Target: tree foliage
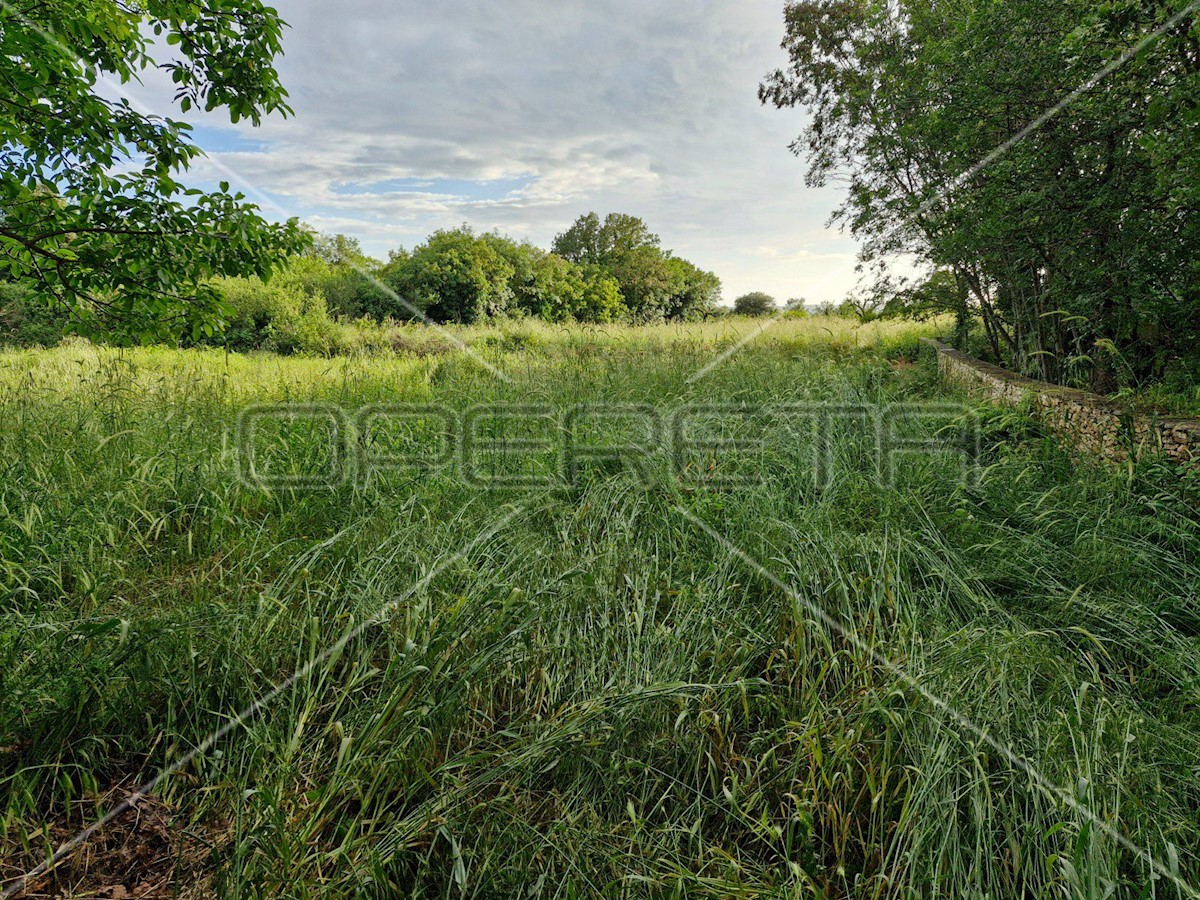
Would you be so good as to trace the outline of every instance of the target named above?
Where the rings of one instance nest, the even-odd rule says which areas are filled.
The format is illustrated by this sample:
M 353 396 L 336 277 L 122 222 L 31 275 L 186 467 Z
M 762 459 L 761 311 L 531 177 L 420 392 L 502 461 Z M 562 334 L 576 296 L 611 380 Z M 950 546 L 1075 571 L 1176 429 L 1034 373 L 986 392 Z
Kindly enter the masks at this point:
M 1183 0 L 1064 0 L 1050 4 L 1037 0 L 793 0 L 785 10 L 789 66 L 769 76 L 759 91 L 764 102 L 809 108 L 812 122 L 793 148 L 808 157 L 810 184 L 847 179 L 848 197 L 836 218 L 862 239 L 867 260 L 902 252 L 919 254 L 933 269 L 952 272 L 954 291 L 980 318 L 993 353 L 1041 377 L 1065 379 L 1082 364 L 1090 366 L 1093 385 L 1109 387 L 1100 346 L 1116 347 L 1130 370 L 1149 377 L 1200 341 L 1200 169 L 1194 149 L 1200 114 L 1200 31 L 1195 10 Z
M 715 308 L 721 297 L 721 282 L 714 273 L 703 270 L 686 260 L 678 257 L 668 256 L 665 261 L 667 269 L 672 278 L 671 291 L 662 309 L 664 317 L 670 320 L 691 321 L 703 318 Z
M 408 306 L 436 322 L 472 323 L 509 312 L 513 305 L 514 295 L 511 283 L 516 270 L 496 241 L 480 238 L 467 227 L 436 232 L 401 261 L 384 271 L 384 280 Z
M 656 250 L 660 245 L 660 238 L 651 232 L 641 219 L 631 215 L 619 213 L 608 214 L 602 222 L 596 213 L 592 212 L 580 217 L 570 228 L 556 237 L 553 244 L 553 251 L 571 262 L 608 266 L 615 264 L 628 255 L 646 250 Z
M 735 314 L 757 317 L 767 316 L 777 311 L 777 305 L 774 297 L 763 292 L 757 291 L 740 296 L 736 299 L 733 307 Z
M 233 122 L 245 119 L 257 124 L 264 114 L 290 112 L 272 61 L 281 51 L 282 23 L 276 11 L 255 0 L 210 0 L 203 4 L 174 0 L 129 4 L 105 0 L 75 0 L 69 3 L 17 0 L 0 4 L 0 261 L 13 279 L 25 281 L 44 299 L 70 307 L 79 323 L 143 339 L 210 330 L 222 314 L 218 294 L 205 283 L 214 275 L 267 275 L 304 241 L 296 223 L 270 224 L 225 183 L 210 193 L 187 187 L 178 180 L 200 153 L 184 122 L 148 114 L 112 94 L 155 66 L 171 73 L 178 110 L 225 108 Z
M 392 251 L 385 265 L 365 255 L 355 240 L 341 235 L 317 236 L 306 259 L 289 264 L 289 277 L 300 277 L 327 297 L 331 313 L 345 317 L 471 323 L 494 317 L 529 314 L 550 321 L 607 322 L 614 321 L 693 320 L 709 313 L 720 299 L 721 284 L 716 275 L 660 249 L 658 240 L 637 217 L 617 214 L 603 220 L 590 213 L 556 239 L 553 252 L 494 233 L 477 233 L 467 226 L 437 232 L 416 248 Z
M 629 316 L 636 321 L 687 320 L 703 316 L 715 305 L 720 295 L 720 281 L 714 274 L 703 270 L 661 248 L 661 241 L 639 217 L 614 212 L 601 220 L 595 212 L 580 217 L 569 229 L 555 237 L 553 248 L 555 253 L 572 262 L 593 266 L 616 281 Z

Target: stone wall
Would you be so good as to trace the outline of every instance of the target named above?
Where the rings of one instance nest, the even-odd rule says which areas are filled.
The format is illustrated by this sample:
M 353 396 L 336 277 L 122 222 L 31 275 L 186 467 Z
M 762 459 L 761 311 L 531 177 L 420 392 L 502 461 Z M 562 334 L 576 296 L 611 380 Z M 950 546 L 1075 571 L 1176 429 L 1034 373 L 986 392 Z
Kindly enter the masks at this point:
M 1132 454 L 1137 457 L 1161 454 L 1170 460 L 1200 466 L 1200 419 L 1174 419 L 1134 414 L 1125 406 L 1095 394 L 1036 381 L 966 355 L 934 340 L 925 340 L 936 352 L 942 377 L 998 402 L 1015 406 L 1029 398 L 1038 417 L 1044 424 L 1082 451 L 1116 462 L 1126 462 Z

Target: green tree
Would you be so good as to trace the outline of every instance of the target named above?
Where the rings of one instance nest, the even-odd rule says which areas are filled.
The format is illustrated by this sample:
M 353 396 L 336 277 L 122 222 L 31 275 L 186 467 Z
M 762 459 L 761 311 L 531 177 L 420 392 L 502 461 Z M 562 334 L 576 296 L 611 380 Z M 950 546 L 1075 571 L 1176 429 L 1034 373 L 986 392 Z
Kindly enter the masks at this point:
M 380 263 L 364 252 L 357 238 L 339 233 L 332 234 L 318 234 L 314 236 L 311 246 L 307 249 L 306 255 L 312 256 L 332 266 L 340 265 L 361 267 L 370 270 L 379 268 Z
M 618 284 L 598 266 L 581 266 L 566 260 L 556 254 L 535 250 L 528 280 L 521 284 L 514 277 L 513 288 L 517 305 L 524 311 L 550 322 L 610 322 L 621 318 L 626 311 Z
M 29 289 L 24 284 L 0 282 L 0 344 L 53 346 L 64 337 L 68 323 L 67 318 L 62 311 L 38 302 Z
M 858 293 L 847 296 L 837 308 L 837 313 L 847 318 L 854 318 L 863 323 L 872 321 L 879 317 L 883 310 L 886 302 L 880 295 L 872 293 Z
M 329 315 L 324 295 L 318 291 L 312 292 L 299 282 L 285 274 L 265 282 L 256 277 L 215 279 L 213 285 L 222 297 L 228 310 L 226 327 L 207 342 L 233 350 L 265 349 L 281 353 L 303 352 L 317 354 L 327 354 L 333 349 L 335 324 Z
M 668 300 L 676 284 L 674 274 L 666 264 L 658 236 L 653 234 L 642 220 L 634 216 L 618 213 L 608 214 L 602 222 L 597 214 L 590 213 L 581 217 L 566 231 L 556 237 L 553 243 L 553 252 L 573 263 L 598 267 L 617 282 L 625 305 L 632 317 L 638 320 L 663 319 Z
M 1094 386 L 1111 386 L 1098 346 L 1115 347 L 1129 369 L 1149 377 L 1200 340 L 1200 265 L 1198 261 L 1200 184 L 1193 137 L 1200 110 L 1200 38 L 1195 10 L 1182 0 L 1067 0 L 1049 5 L 1038 0 L 954 0 L 795 0 L 786 7 L 788 67 L 771 75 L 760 89 L 764 102 L 809 108 L 811 125 L 793 147 L 809 157 L 809 183 L 821 184 L 836 176 L 849 182 L 848 198 L 837 218 L 862 240 L 867 261 L 902 252 L 920 255 L 932 268 L 953 270 L 959 293 L 978 317 L 994 354 L 1043 378 L 1067 378 L 1081 359 L 1092 362 Z
M 733 309 L 735 314 L 749 316 L 758 317 L 771 315 L 777 311 L 776 301 L 773 297 L 763 292 L 752 292 L 741 296 L 735 300 Z
M 671 256 L 666 259 L 667 266 L 674 278 L 674 288 L 666 303 L 664 311 L 666 317 L 673 320 L 694 321 L 705 317 L 719 302 L 721 295 L 721 281 L 714 273 L 705 271 L 684 259 Z
M 585 322 L 602 323 L 618 321 L 627 316 L 628 312 L 618 282 L 598 267 L 585 267 L 584 272 L 583 292 L 573 313 L 577 320 Z
M 670 301 L 680 287 L 676 271 L 672 269 L 663 253 L 656 246 L 640 245 L 622 252 L 601 268 L 617 282 L 630 316 L 634 321 L 647 322 L 661 320 L 666 317 Z
M 966 350 L 969 326 L 969 311 L 967 288 L 961 276 L 952 269 L 943 268 L 936 270 L 914 284 L 903 286 L 888 297 L 881 311 L 882 316 L 892 318 L 907 318 L 919 321 L 949 314 L 955 317 L 954 343 L 961 349 Z
M 311 246 L 302 256 L 291 258 L 280 276 L 294 283 L 309 294 L 320 293 L 326 298 L 331 315 L 349 318 L 370 318 L 378 321 L 407 318 L 412 314 L 384 281 L 386 266 L 363 252 L 357 239 L 341 234 L 321 234 L 315 236 Z
M 567 304 L 559 295 L 577 289 L 577 283 L 568 283 L 571 266 L 563 261 L 563 266 L 558 266 L 550 254 L 527 241 L 518 242 L 496 233 L 487 233 L 478 238 L 511 267 L 508 286 L 512 296 L 512 308 L 523 313 L 548 318 L 566 314 L 561 311 Z
M 556 236 L 552 248 L 555 253 L 572 262 L 605 266 L 615 265 L 629 254 L 660 248 L 660 238 L 649 231 L 644 221 L 635 216 L 619 213 L 608 214 L 603 221 L 593 212 L 581 217 L 566 231 Z
M 512 281 L 516 269 L 490 236 L 478 236 L 467 226 L 458 229 L 438 231 L 383 275 L 387 283 L 410 307 L 418 310 L 435 322 L 473 323 L 508 312 L 513 299 Z
M 268 275 L 305 241 L 296 223 L 270 224 L 225 183 L 210 193 L 188 188 L 177 179 L 200 154 L 184 122 L 143 113 L 124 100 L 112 100 L 113 88 L 153 66 L 167 70 L 175 83 L 178 109 L 226 109 L 232 121 L 259 122 L 264 114 L 290 112 L 274 66 L 283 24 L 277 13 L 257 0 L 216 0 L 206 4 L 169 0 L 136 5 L 103 0 L 46 3 L 17 0 L 0 4 L 0 258 L 13 278 L 26 281 L 43 300 L 67 305 L 84 324 L 144 340 L 175 334 L 209 332 L 222 316 L 219 294 L 207 283 L 214 275 Z
M 554 253 L 571 262 L 598 269 L 618 284 L 626 315 L 634 321 L 679 320 L 700 318 L 712 308 L 720 297 L 720 281 L 713 273 L 707 272 L 661 248 L 660 238 L 639 217 L 618 213 L 609 214 L 602 221 L 595 212 L 580 217 L 568 230 L 556 236 L 553 245 Z

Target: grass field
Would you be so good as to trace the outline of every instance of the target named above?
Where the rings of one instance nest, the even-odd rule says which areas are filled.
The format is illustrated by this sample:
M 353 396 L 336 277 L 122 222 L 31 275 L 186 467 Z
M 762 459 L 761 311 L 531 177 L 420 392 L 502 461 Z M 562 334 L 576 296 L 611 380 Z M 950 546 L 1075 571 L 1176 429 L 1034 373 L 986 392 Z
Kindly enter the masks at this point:
M 164 766 L 202 750 L 28 891 L 30 896 L 429 897 L 1188 897 L 1200 883 L 1200 522 L 1197 484 L 1155 464 L 1110 471 L 1070 458 L 1019 413 L 917 406 L 949 402 L 928 363 L 911 363 L 919 327 L 795 319 L 774 327 L 710 372 L 697 374 L 756 327 L 746 322 L 639 329 L 489 328 L 456 333 L 471 348 L 400 357 L 312 359 L 153 349 L 118 352 L 80 344 L 0 355 L 0 882 L 21 875 Z M 931 442 L 883 473 L 869 411 L 889 407 L 897 436 Z M 309 403 L 309 417 L 263 416 L 250 436 L 242 412 L 253 404 Z M 977 427 L 984 449 L 969 473 L 958 455 L 964 426 Z

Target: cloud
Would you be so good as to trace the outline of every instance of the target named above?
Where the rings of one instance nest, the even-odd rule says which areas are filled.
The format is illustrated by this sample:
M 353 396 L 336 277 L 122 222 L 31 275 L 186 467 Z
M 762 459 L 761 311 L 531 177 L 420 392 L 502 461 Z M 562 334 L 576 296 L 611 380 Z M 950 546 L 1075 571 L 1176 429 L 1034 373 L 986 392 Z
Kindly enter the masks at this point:
M 195 166 L 195 179 L 233 181 L 273 216 L 297 215 L 318 227 L 357 235 L 376 256 L 401 243 L 412 245 L 433 229 L 467 223 L 547 243 L 584 211 L 624 211 L 643 216 L 668 247 L 722 276 L 728 297 L 759 289 L 779 295 L 837 300 L 855 284 L 853 243 L 824 227 L 839 195 L 803 186 L 804 164 L 786 149 L 803 127 L 803 113 L 762 108 L 755 94 L 763 74 L 782 64 L 782 0 L 589 0 L 499 0 L 495 2 L 378 0 L 333 4 L 308 0 L 283 0 L 278 7 L 288 23 L 280 69 L 296 115 L 269 118 L 261 128 L 233 127 L 215 115 L 199 115 L 198 140 L 211 154 Z M 161 105 L 170 88 L 150 80 L 141 89 L 146 105 Z

